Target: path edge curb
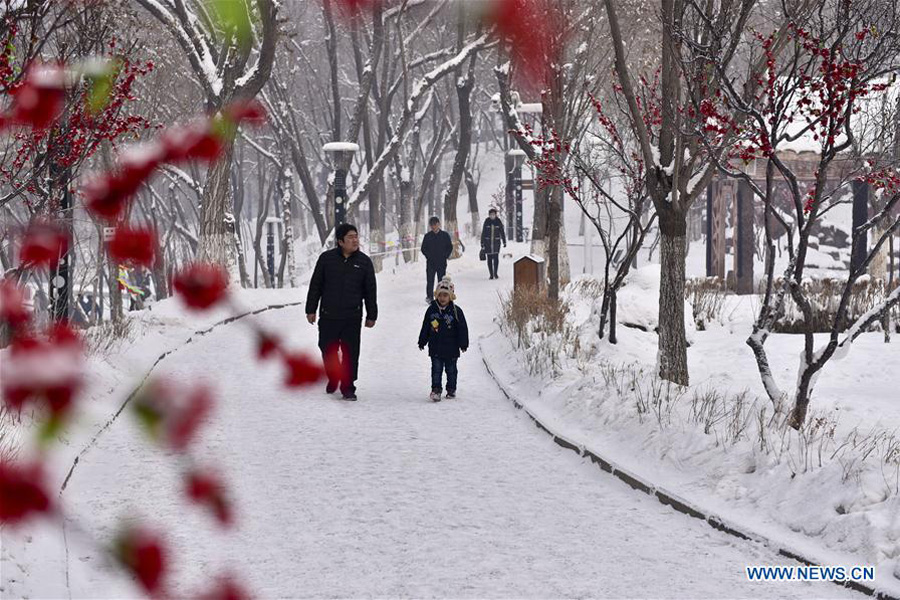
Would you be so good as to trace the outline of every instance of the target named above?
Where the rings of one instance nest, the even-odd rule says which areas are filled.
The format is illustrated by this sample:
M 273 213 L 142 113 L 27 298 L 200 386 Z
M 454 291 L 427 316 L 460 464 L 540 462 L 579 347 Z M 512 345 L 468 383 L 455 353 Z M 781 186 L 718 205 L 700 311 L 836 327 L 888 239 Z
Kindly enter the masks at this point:
M 95 446 L 99 438 L 117 419 L 143 386 L 156 368 L 165 358 L 189 345 L 197 339 L 206 335 L 220 327 L 248 317 L 272 310 L 287 308 L 305 304 L 305 301 L 298 301 L 268 305 L 228 317 L 204 328 L 195 330 L 186 340 L 160 354 L 146 371 L 138 384 L 132 389 L 119 407 L 107 421 L 94 435 L 89 442 L 75 457 L 59 490 L 59 495 L 61 496 L 82 456 Z
M 678 512 L 705 522 L 711 527 L 739 539 L 758 542 L 775 551 L 780 555 L 808 566 L 819 566 L 823 562 L 814 560 L 771 539 L 740 527 L 702 509 L 675 494 L 670 492 L 619 466 L 613 461 L 587 448 L 582 444 L 557 433 L 541 420 L 501 382 L 488 362 L 481 337 L 477 340 L 482 361 L 489 375 L 503 395 L 518 409 L 523 411 L 536 427 L 551 437 L 553 442 L 565 449 L 573 451 L 582 457 L 588 458 L 603 471 L 618 478 L 635 490 L 655 498 L 662 504 L 669 506 Z M 832 581 L 833 584 L 865 594 L 879 600 L 900 600 L 900 596 L 857 581 Z

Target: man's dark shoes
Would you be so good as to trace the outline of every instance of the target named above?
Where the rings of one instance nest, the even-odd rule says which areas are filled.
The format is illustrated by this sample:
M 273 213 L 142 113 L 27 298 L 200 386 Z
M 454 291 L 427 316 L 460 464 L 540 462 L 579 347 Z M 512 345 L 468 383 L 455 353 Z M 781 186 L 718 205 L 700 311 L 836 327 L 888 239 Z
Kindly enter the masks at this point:
M 327 394 L 331 394 L 335 392 L 337 390 L 338 386 L 338 382 L 333 382 L 329 381 L 326 386 L 326 392 Z
M 455 390 L 451 391 L 452 390 L 448 390 L 446 393 L 445 398 L 448 399 L 455 399 L 456 395 Z
M 342 396 L 343 400 L 350 401 L 357 401 L 357 396 L 355 392 L 350 392 L 346 393 L 343 393 Z

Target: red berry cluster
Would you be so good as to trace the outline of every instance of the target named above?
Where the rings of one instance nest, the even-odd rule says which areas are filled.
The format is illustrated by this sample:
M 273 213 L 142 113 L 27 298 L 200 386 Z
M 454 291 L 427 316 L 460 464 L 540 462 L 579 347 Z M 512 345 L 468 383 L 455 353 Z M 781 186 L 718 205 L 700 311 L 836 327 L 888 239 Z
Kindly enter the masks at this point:
M 65 323 L 52 325 L 45 331 L 37 332 L 25 289 L 14 279 L 0 280 L 0 324 L 13 334 L 8 356 L 0 364 L 0 392 L 7 408 L 18 411 L 31 406 L 39 418 L 47 417 L 41 438 L 48 441 L 72 417 L 84 380 L 84 346 L 79 335 Z M 84 191 L 90 210 L 101 219 L 117 221 L 141 184 L 164 162 L 217 159 L 241 122 L 259 123 L 266 117 L 258 102 L 242 102 L 227 106 L 219 115 L 187 126 L 170 128 L 157 140 L 120 158 L 115 171 L 97 176 Z M 197 466 L 190 456 L 190 449 L 215 405 L 211 390 L 201 386 L 184 387 L 153 379 L 130 402 L 132 410 L 154 441 L 185 458 L 184 491 L 187 498 L 208 510 L 221 526 L 233 524 L 234 512 L 225 483 L 212 468 Z M 37 515 L 60 515 L 61 507 L 54 504 L 45 472 L 46 454 L 42 451 L 36 459 L 0 458 L 0 525 L 18 525 Z M 31 68 L 21 85 L 13 89 L 13 103 L 0 119 L 3 126 L 24 127 L 24 137 L 57 127 L 66 92 L 61 66 Z M 117 538 L 113 554 L 149 595 L 168 596 L 170 556 L 161 535 L 143 527 L 124 529 Z M 183 267 L 174 278 L 173 288 L 191 310 L 206 310 L 229 302 L 228 276 L 220 266 L 197 263 Z M 19 273 L 29 269 L 54 268 L 69 247 L 69 235 L 57 222 L 35 219 L 27 227 L 21 242 Z M 326 366 L 308 355 L 290 351 L 274 336 L 253 325 L 259 344 L 259 360 L 279 357 L 286 370 L 286 387 L 308 386 L 325 378 Z M 120 224 L 108 248 L 115 260 L 151 264 L 158 242 L 154 231 Z M 209 592 L 196 596 L 214 598 L 247 598 L 245 590 L 230 575 L 219 578 Z M 133 79 L 128 75 L 123 83 L 123 98 Z M 62 138 L 47 138 L 51 146 Z M 0 57 L 0 79 L 5 63 Z

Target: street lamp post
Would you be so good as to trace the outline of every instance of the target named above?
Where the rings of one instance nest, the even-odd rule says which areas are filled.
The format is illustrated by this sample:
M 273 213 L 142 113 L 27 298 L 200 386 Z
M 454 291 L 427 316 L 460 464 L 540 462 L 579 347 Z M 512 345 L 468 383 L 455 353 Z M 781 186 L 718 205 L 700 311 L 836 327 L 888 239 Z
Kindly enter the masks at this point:
M 332 155 L 334 198 L 334 224 L 335 228 L 346 221 L 346 203 L 348 199 L 346 185 L 347 170 L 343 166 L 349 163 L 353 155 L 360 149 L 357 144 L 349 142 L 330 142 L 323 145 L 323 151 Z
M 516 242 L 523 242 L 523 202 L 522 179 L 522 168 L 526 155 L 524 151 L 518 148 L 515 148 L 507 152 L 512 159 L 513 167 L 514 204 L 515 218 L 515 225 L 514 232 Z
M 507 152 L 505 164 L 506 168 L 507 237 L 511 239 L 515 236 L 516 241 L 520 242 L 524 240 L 522 205 L 522 182 L 521 171 L 524 160 L 525 152 L 517 148 L 513 148 Z M 542 115 L 543 107 L 541 103 L 523 103 L 518 92 L 510 91 L 510 108 L 514 109 L 521 115 L 527 114 Z M 502 112 L 502 104 L 499 92 L 491 97 L 491 110 L 498 114 Z M 505 126 L 505 117 L 500 117 L 501 126 Z M 536 189 L 532 180 L 532 190 Z M 540 117 L 535 117 L 536 122 Z
M 517 176 L 516 193 L 516 228 L 515 233 L 517 242 L 524 242 L 523 213 L 522 205 L 523 197 L 522 165 L 525 159 L 525 154 L 523 150 L 518 150 L 515 155 Z M 531 127 L 533 131 L 537 132 L 537 125 L 543 110 L 542 103 L 520 103 L 517 107 L 517 112 L 521 115 L 535 115 L 532 119 Z M 530 184 L 530 189 L 535 193 L 537 188 L 533 175 Z M 510 151 L 511 154 L 516 151 Z
M 275 247 L 276 229 L 281 222 L 281 219 L 274 217 L 268 217 L 265 222 L 267 231 L 266 248 L 266 264 L 271 287 L 276 287 L 275 278 Z

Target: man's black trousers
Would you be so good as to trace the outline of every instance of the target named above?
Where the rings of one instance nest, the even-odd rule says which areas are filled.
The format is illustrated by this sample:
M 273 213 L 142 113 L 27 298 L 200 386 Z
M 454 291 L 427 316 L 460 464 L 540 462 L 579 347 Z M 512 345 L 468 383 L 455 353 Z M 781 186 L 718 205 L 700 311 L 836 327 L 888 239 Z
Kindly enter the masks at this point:
M 426 287 L 426 298 L 430 299 L 433 298 L 433 294 L 435 287 L 435 276 L 437 276 L 437 280 L 438 282 L 445 276 L 447 264 L 446 263 L 435 265 L 428 263 L 426 265 L 426 274 L 427 278 Z
M 341 392 L 345 395 L 354 393 L 356 389 L 354 383 L 358 376 L 358 367 L 360 348 L 360 338 L 362 322 L 360 317 L 348 319 L 319 319 L 319 347 L 322 352 L 323 358 L 330 383 L 339 383 Z

